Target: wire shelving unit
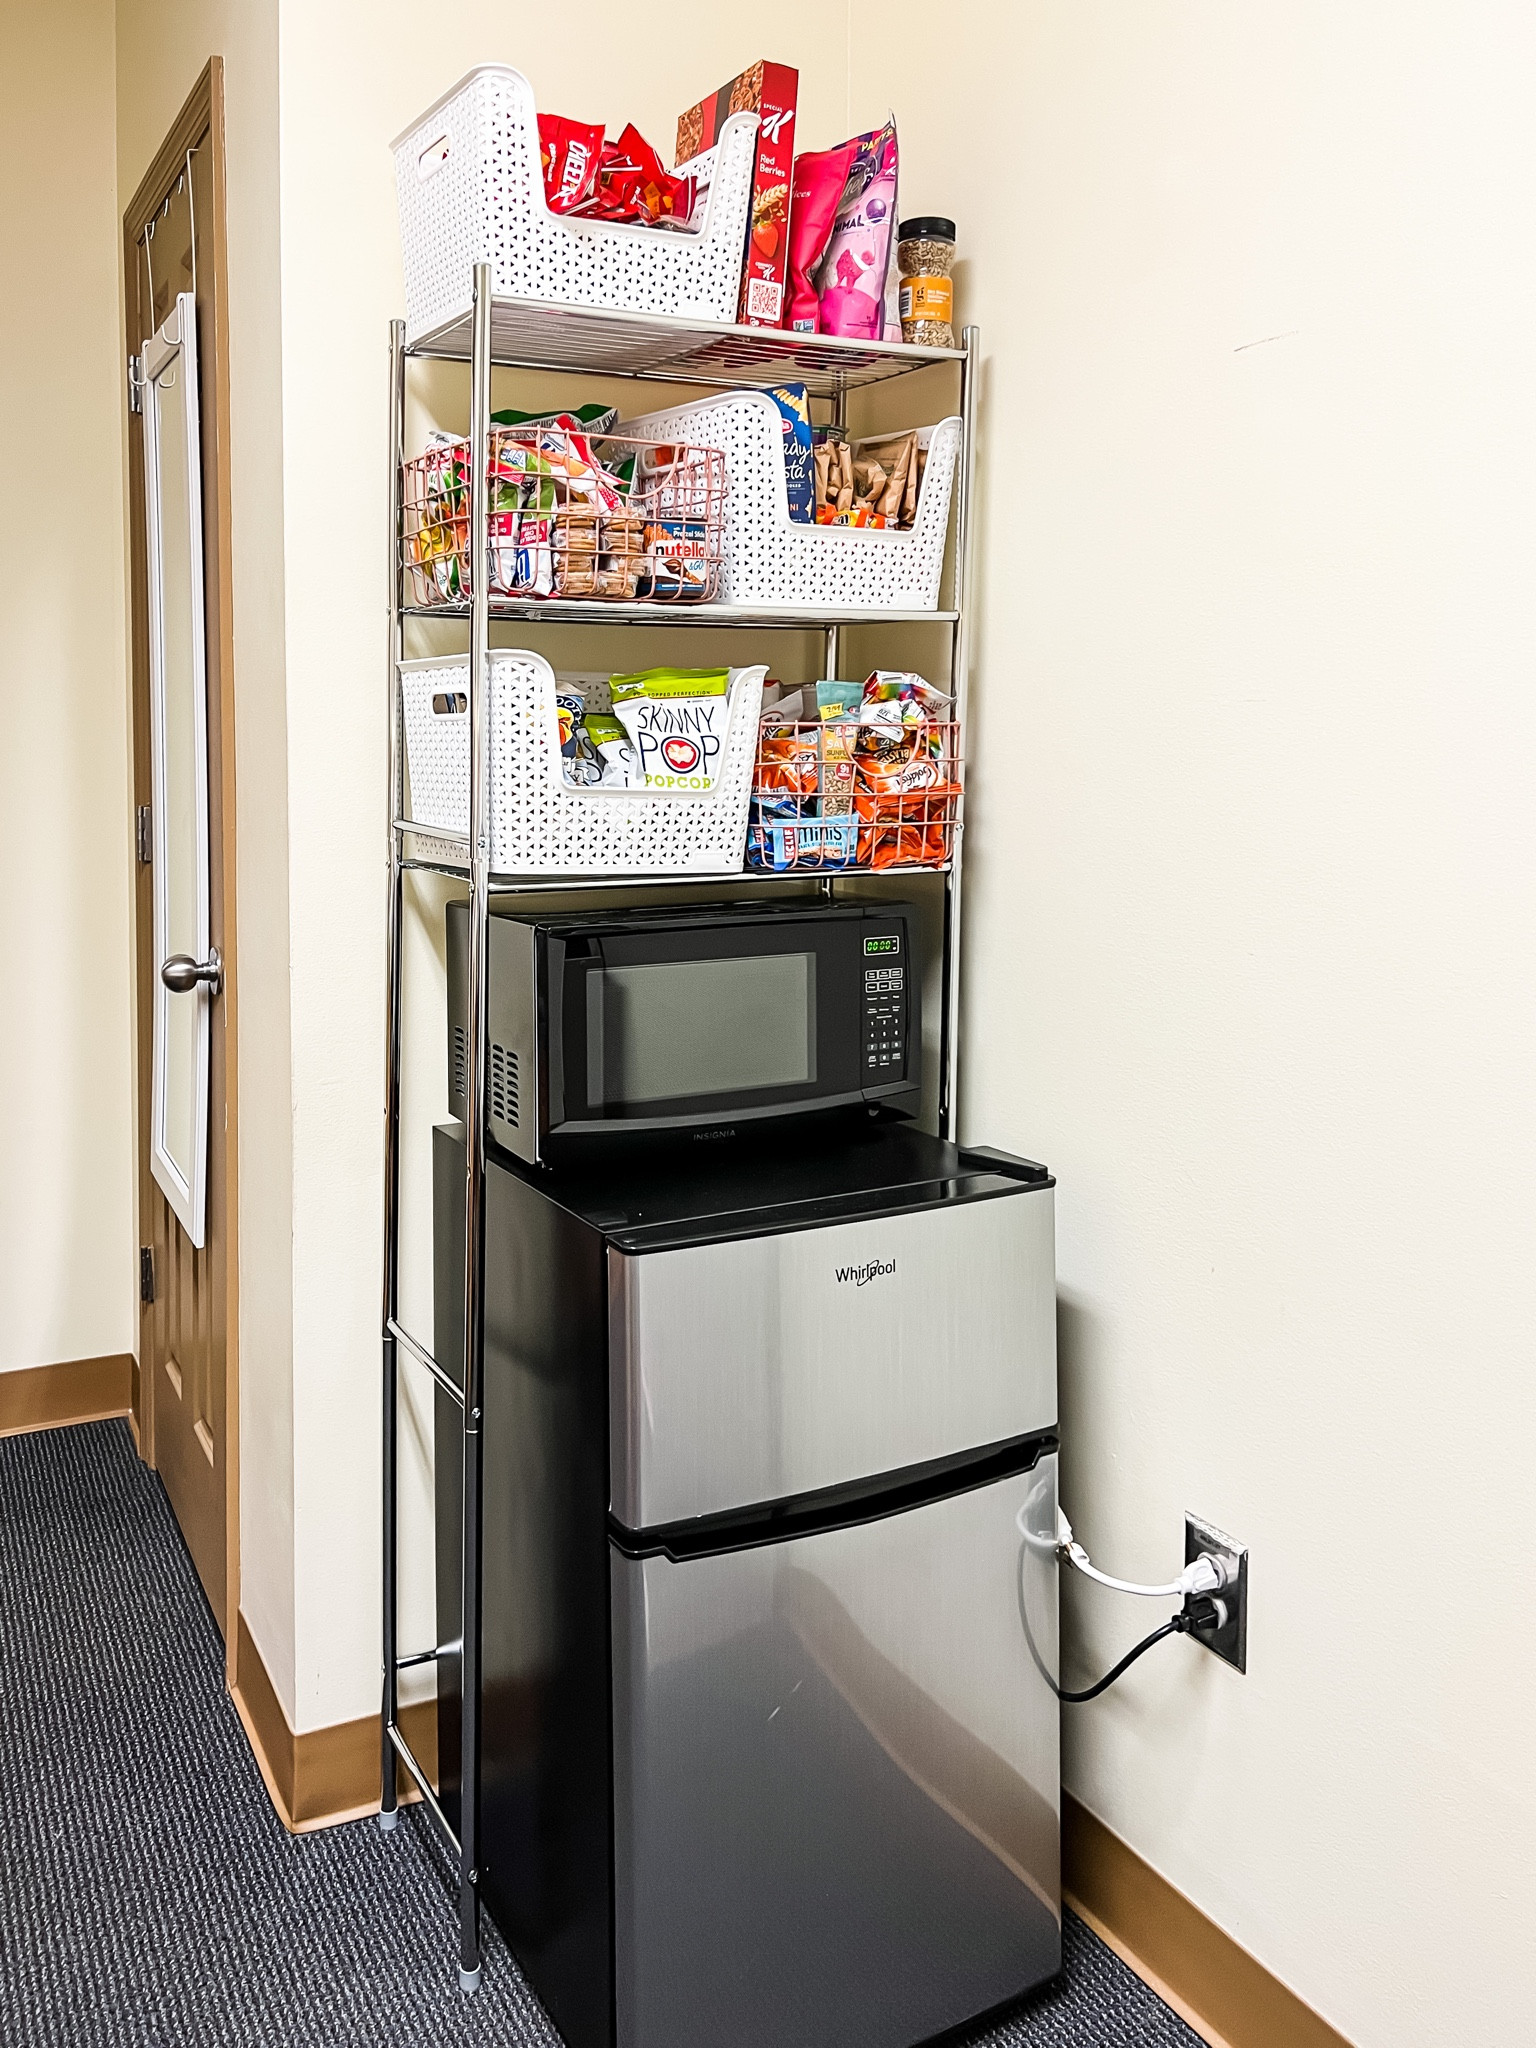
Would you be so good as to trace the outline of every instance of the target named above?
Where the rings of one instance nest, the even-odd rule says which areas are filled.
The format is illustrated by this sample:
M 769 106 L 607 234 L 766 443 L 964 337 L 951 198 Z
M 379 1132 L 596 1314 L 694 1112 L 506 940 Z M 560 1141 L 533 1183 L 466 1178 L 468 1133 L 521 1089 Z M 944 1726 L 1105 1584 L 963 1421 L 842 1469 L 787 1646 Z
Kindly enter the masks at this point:
M 489 265 L 478 265 L 470 314 L 408 343 L 403 321 L 391 325 L 389 422 L 391 587 L 388 640 L 390 702 L 384 1259 L 382 1332 L 383 1554 L 383 1676 L 380 1826 L 397 1822 L 397 1767 L 413 1780 L 457 1867 L 461 1988 L 471 1992 L 480 1983 L 480 1695 L 482 1416 L 484 1353 L 488 917 L 491 891 L 520 893 L 729 884 L 732 890 L 810 881 L 832 898 L 840 883 L 868 881 L 868 869 L 560 877 L 502 874 L 491 867 L 487 662 L 492 624 L 507 621 L 648 628 L 695 627 L 816 630 L 824 634 L 825 675 L 837 676 L 840 633 L 855 625 L 942 624 L 950 629 L 950 687 L 963 745 L 967 729 L 968 621 L 974 542 L 972 498 L 979 331 L 968 326 L 962 348 L 943 351 L 494 298 Z M 408 371 L 412 359 L 468 363 L 470 382 L 470 561 L 485 564 L 489 539 L 487 472 L 493 367 L 731 388 L 800 381 L 844 423 L 847 394 L 904 374 L 946 365 L 958 376 L 962 424 L 951 575 L 952 610 L 914 611 L 489 599 L 479 572 L 469 604 L 417 607 L 404 602 L 401 487 Z M 468 886 L 470 907 L 467 987 L 465 1247 L 462 1384 L 399 1319 L 403 877 L 413 868 L 456 877 Z M 398 1390 L 402 1355 L 463 1412 L 461 1630 L 455 1642 L 401 1653 L 398 1637 Z M 407 620 L 414 618 L 467 622 L 469 645 L 470 802 L 463 861 L 445 860 L 441 848 L 461 835 L 412 823 L 407 806 L 400 671 Z M 460 1659 L 459 1827 L 455 1831 L 400 1724 L 400 1674 L 453 1654 Z M 943 892 L 937 1115 L 940 1136 L 955 1136 L 963 795 L 944 867 L 880 869 L 879 878 L 937 877 Z M 418 834 L 437 842 L 429 856 L 415 849 Z

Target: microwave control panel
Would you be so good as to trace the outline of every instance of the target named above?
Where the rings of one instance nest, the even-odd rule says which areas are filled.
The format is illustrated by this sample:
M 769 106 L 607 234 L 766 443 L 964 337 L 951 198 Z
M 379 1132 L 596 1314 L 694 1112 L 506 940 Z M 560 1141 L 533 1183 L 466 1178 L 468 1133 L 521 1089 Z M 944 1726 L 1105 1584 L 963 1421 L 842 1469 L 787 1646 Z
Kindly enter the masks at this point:
M 863 1068 L 865 1089 L 903 1079 L 906 1067 L 906 968 L 901 935 L 893 933 L 865 935 L 863 944 Z

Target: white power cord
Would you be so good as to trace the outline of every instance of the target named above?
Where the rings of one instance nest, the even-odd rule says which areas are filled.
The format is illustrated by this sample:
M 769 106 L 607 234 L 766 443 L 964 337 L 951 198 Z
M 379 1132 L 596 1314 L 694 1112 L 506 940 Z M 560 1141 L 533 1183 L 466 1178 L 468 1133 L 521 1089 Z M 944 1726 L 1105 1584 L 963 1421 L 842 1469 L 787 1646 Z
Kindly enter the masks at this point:
M 1183 1597 L 1219 1593 L 1228 1586 L 1228 1573 L 1224 1562 L 1210 1553 L 1203 1553 L 1189 1564 L 1178 1578 L 1166 1584 L 1151 1585 L 1128 1582 L 1108 1575 L 1093 1565 L 1084 1547 L 1077 1542 L 1065 1513 L 1058 1506 L 1055 1551 L 1058 1558 L 1097 1583 L 1120 1593 L 1152 1598 Z

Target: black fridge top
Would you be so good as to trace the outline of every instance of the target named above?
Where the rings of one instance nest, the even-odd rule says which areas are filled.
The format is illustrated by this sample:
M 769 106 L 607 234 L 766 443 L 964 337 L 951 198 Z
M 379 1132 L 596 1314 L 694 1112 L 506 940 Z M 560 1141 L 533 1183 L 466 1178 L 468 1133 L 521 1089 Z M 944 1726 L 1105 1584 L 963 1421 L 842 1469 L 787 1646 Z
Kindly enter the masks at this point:
M 491 1151 L 491 1165 L 522 1177 L 557 1205 L 576 1215 L 622 1251 L 644 1252 L 815 1227 L 877 1215 L 1000 1197 L 1055 1186 L 1044 1166 L 986 1148 L 955 1147 L 902 1123 L 876 1123 L 850 1133 L 846 1124 L 715 1145 L 635 1147 L 615 1151 L 580 1168 L 539 1169 Z

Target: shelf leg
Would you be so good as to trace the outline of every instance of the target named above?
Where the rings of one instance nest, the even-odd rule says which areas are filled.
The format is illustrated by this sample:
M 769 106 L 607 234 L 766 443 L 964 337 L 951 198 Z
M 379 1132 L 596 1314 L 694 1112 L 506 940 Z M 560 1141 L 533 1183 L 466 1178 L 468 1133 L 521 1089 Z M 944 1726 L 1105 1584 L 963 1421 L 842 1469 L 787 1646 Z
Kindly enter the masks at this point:
M 483 1463 L 485 1171 L 488 933 L 491 832 L 488 775 L 488 478 L 491 330 L 491 272 L 488 264 L 475 267 L 471 391 L 470 557 L 472 584 L 469 691 L 470 753 L 469 860 L 471 887 L 466 1033 L 466 1169 L 461 1682 L 460 1985 L 468 1993 L 480 1983 L 479 1893 L 481 1646 L 481 1487 Z
M 390 1736 L 398 1717 L 397 1631 L 398 1357 L 390 1327 L 396 1316 L 398 1283 L 399 1153 L 402 874 L 398 834 L 389 830 L 389 889 L 387 919 L 386 998 L 385 1196 L 382 1325 L 382 1680 L 379 1827 L 391 1831 L 397 1821 L 397 1764 Z M 404 378 L 404 324 L 391 322 L 389 434 L 392 520 L 392 594 L 388 640 L 388 700 L 391 707 L 387 817 L 403 816 L 398 665 L 401 652 L 399 565 L 400 483 L 403 448 Z
M 979 327 L 967 326 L 963 334 L 964 359 L 960 367 L 962 438 L 959 466 L 953 603 L 958 615 L 951 637 L 951 683 L 952 711 L 963 750 L 968 734 L 967 705 L 969 669 L 970 613 L 973 589 L 975 445 Z M 949 871 L 945 878 L 939 1136 L 954 1143 L 958 1136 L 958 1110 L 964 806 L 962 763 L 962 793 L 956 801 Z

